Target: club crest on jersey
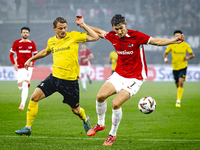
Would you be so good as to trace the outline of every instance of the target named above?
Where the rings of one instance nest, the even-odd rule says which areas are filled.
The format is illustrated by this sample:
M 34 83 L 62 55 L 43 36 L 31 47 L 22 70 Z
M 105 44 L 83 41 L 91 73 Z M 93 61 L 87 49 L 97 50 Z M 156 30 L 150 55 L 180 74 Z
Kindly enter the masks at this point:
M 128 47 L 133 47 L 134 44 L 129 44 Z

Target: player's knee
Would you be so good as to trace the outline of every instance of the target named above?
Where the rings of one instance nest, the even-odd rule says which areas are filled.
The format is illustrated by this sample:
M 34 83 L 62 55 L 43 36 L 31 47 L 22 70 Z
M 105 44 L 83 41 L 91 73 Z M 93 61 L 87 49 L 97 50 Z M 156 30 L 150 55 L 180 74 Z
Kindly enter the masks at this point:
M 112 102 L 112 108 L 115 110 L 120 108 L 121 107 L 118 103 L 114 102 Z
M 34 93 L 33 93 L 31 97 L 31 100 L 35 102 L 39 102 L 40 101 L 40 97 Z
M 18 85 L 19 90 L 22 90 L 23 88 L 24 87 L 19 87 Z
M 78 108 L 74 108 L 72 109 L 71 109 L 74 114 L 78 115 L 79 113 L 79 109 Z
M 97 101 L 100 102 L 104 102 L 107 97 L 106 96 L 106 95 L 99 93 L 98 93 L 97 97 Z

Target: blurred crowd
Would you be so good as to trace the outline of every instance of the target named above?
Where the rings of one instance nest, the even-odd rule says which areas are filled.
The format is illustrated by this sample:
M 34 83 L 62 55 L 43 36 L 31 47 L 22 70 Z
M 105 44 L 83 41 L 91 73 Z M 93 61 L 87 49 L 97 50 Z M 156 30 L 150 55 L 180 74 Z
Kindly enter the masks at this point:
M 112 16 L 117 13 L 120 13 L 126 16 L 126 21 L 128 24 L 128 28 L 134 29 L 138 29 L 149 34 L 158 35 L 166 34 L 166 30 L 170 30 L 181 29 L 190 32 L 190 34 L 199 34 L 200 30 L 200 8 L 200 0 L 133 0 L 92 0 L 8 0 L 0 0 L 0 20 L 5 20 L 20 19 L 20 16 L 24 15 L 23 11 L 27 10 L 31 20 L 43 20 L 50 19 L 54 18 L 58 16 L 65 16 L 68 20 L 72 18 L 77 14 L 81 14 L 91 22 L 109 23 Z M 15 11 L 15 13 L 11 13 L 10 11 Z M 22 9 L 26 7 L 29 9 Z
M 0 37 L 0 46 L 4 53 L 0 58 L 0 64 L 10 64 L 9 60 L 5 55 L 9 56 L 9 50 L 13 41 L 19 38 L 19 29 L 23 26 L 28 25 L 31 29 L 31 39 L 34 40 L 37 46 L 38 50 L 45 48 L 47 39 L 55 34 L 52 28 L 52 23 L 55 18 L 59 16 L 66 18 L 68 22 L 68 32 L 73 31 L 71 30 L 84 31 L 75 25 L 74 19 L 77 14 L 83 15 L 86 23 L 92 26 L 100 28 L 106 31 L 113 30 L 110 22 L 112 17 L 116 14 L 121 14 L 126 17 L 127 27 L 129 29 L 138 30 L 154 37 L 173 37 L 173 32 L 178 29 L 182 30 L 186 37 L 193 36 L 191 37 L 197 36 L 197 39 L 193 43 L 193 48 L 196 58 L 200 57 L 198 40 L 200 33 L 200 0 L 0 0 L 0 22 L 1 34 L 4 35 Z M 93 64 L 105 64 L 105 62 L 109 63 L 108 57 L 113 48 L 111 44 L 104 40 L 99 40 L 96 42 L 92 42 L 88 44 L 88 48 L 94 49 L 94 53 L 95 59 L 93 60 Z M 147 54 L 147 62 L 153 64 L 155 63 L 160 64 L 164 63 L 162 57 L 155 57 L 158 56 L 162 56 L 164 47 L 158 51 L 150 50 Z M 190 63 L 196 64 L 200 63 L 198 59 L 191 59 Z M 49 63 L 51 59 L 47 59 L 39 62 L 45 64 Z

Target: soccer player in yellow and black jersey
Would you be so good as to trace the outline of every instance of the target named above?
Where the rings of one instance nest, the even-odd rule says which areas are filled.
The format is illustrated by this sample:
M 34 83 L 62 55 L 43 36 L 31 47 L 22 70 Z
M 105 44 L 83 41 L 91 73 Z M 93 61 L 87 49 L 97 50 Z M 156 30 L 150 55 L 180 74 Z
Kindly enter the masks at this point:
M 89 118 L 85 113 L 84 109 L 79 106 L 79 87 L 77 79 L 79 75 L 78 52 L 78 47 L 80 43 L 91 41 L 95 41 L 99 39 L 98 35 L 85 24 L 82 17 L 78 15 L 75 20 L 76 24 L 85 30 L 87 33 L 73 31 L 71 32 L 67 32 L 67 22 L 64 18 L 60 17 L 56 18 L 53 23 L 53 28 L 56 32 L 56 36 L 49 38 L 47 44 L 47 48 L 43 50 L 36 55 L 27 60 L 25 64 L 25 68 L 28 69 L 32 61 L 38 59 L 42 58 L 52 53 L 53 55 L 53 66 L 52 73 L 43 81 L 39 84 L 32 95 L 28 108 L 27 115 L 27 123 L 25 127 L 19 130 L 16 130 L 15 133 L 20 135 L 24 134 L 29 136 L 31 133 L 31 129 L 33 121 L 37 113 L 38 109 L 38 102 L 42 99 L 49 96 L 55 92 L 58 92 L 63 95 L 64 98 L 63 103 L 68 104 L 71 108 L 72 112 L 76 115 L 83 121 L 83 125 L 86 132 L 91 128 L 90 121 L 89 123 Z
M 114 72 L 117 64 L 117 53 L 114 49 L 114 51 L 110 52 L 110 57 L 109 55 L 110 61 L 110 62 L 112 65 L 112 74 Z
M 188 59 L 192 59 L 194 56 L 194 54 L 188 43 L 184 42 L 183 42 L 179 44 L 172 44 L 168 46 L 163 55 L 165 63 L 168 63 L 169 61 L 167 57 L 167 56 L 170 51 L 172 56 L 172 60 L 173 74 L 174 78 L 177 89 L 177 96 L 176 107 L 181 107 L 180 102 L 181 104 L 181 100 L 183 93 L 183 84 L 185 80 L 187 71 L 187 61 Z M 179 30 L 175 30 L 177 31 L 174 31 L 174 36 L 175 38 L 181 35 L 183 33 Z M 189 56 L 186 56 L 186 52 L 190 53 L 189 54 Z

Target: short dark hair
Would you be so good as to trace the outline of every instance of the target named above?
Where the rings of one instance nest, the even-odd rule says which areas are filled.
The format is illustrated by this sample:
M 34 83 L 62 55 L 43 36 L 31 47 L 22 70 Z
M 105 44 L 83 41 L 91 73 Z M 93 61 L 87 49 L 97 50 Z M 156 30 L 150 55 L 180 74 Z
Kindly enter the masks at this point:
M 116 26 L 122 23 L 123 25 L 125 22 L 125 17 L 120 14 L 115 14 L 115 16 L 113 16 L 112 20 L 111 18 L 111 24 L 112 26 Z
M 177 32 L 178 33 L 182 34 L 182 31 L 180 30 L 175 30 L 174 32 L 174 36 Z
M 30 28 L 28 27 L 22 27 L 21 30 L 21 34 L 23 30 L 28 30 L 30 33 Z
M 83 44 L 87 46 L 87 43 L 86 42 L 82 43 L 83 46 Z
M 67 20 L 62 17 L 58 17 L 54 20 L 53 25 L 55 27 L 56 27 L 58 22 L 63 23 L 67 23 Z

